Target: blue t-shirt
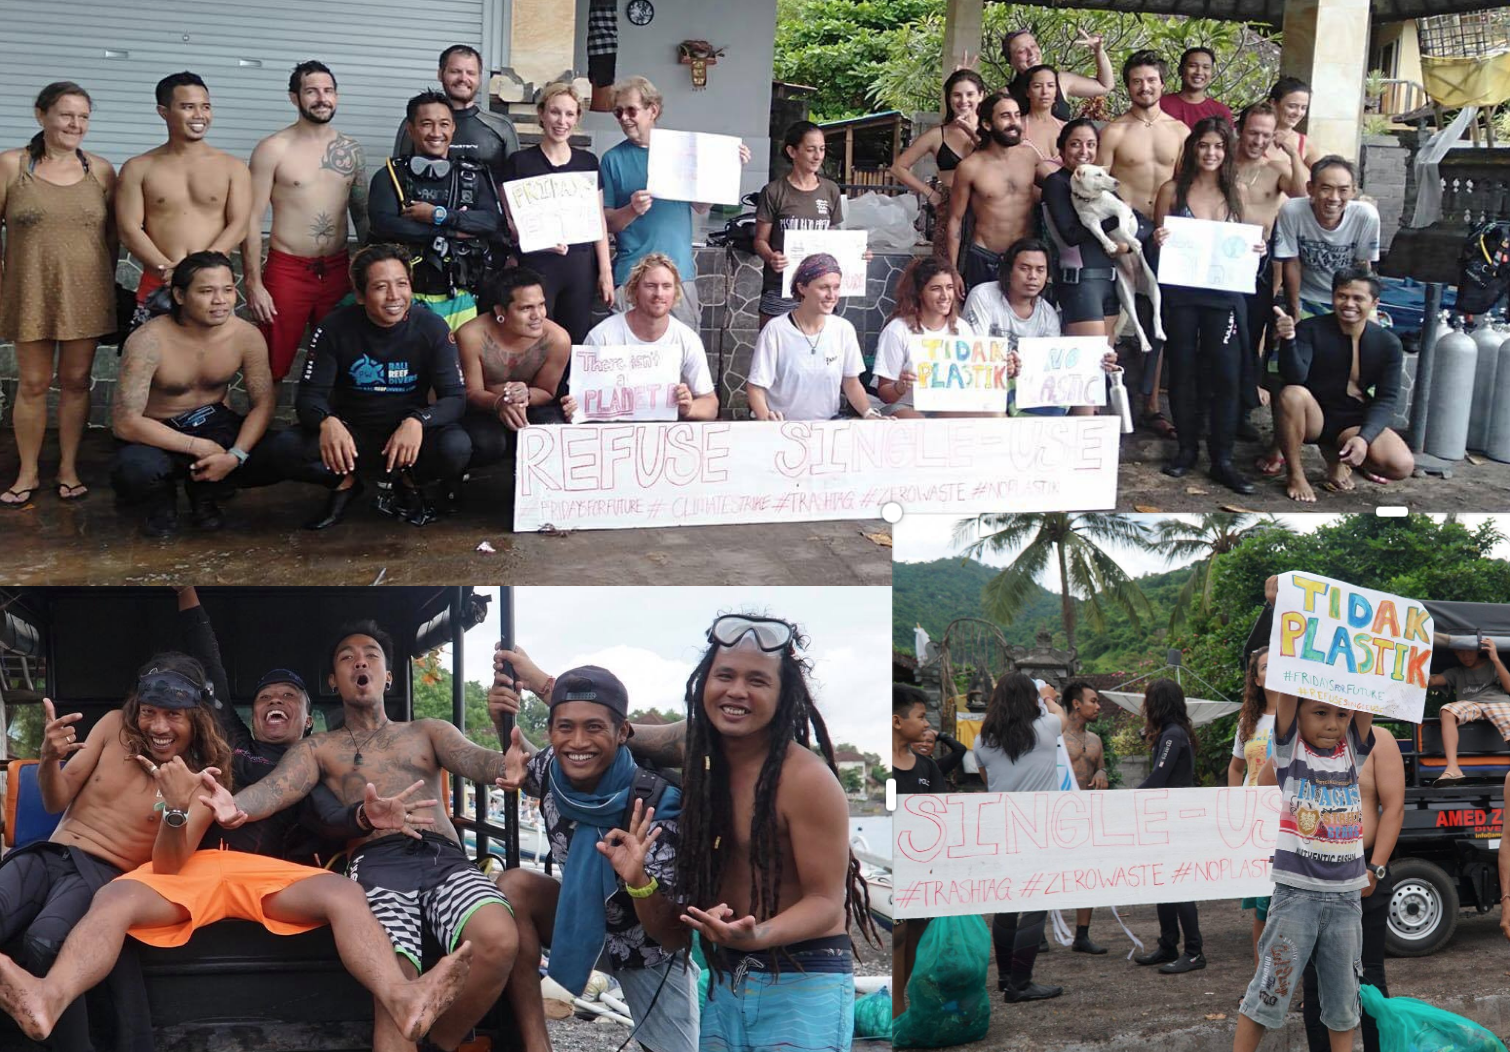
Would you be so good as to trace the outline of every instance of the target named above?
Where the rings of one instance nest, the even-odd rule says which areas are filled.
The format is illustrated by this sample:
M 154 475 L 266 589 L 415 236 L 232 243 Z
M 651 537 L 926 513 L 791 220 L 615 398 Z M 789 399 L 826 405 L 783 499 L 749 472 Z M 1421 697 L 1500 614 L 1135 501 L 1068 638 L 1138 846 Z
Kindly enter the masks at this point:
M 695 279 L 695 265 L 692 250 L 692 208 L 689 202 L 655 199 L 647 212 L 637 218 L 616 235 L 616 250 L 613 262 L 613 279 L 616 286 L 624 284 L 633 265 L 642 257 L 653 252 L 665 253 L 675 264 L 684 283 Z M 647 187 L 649 149 L 626 140 L 604 153 L 599 166 L 605 208 L 615 209 L 627 206 L 633 193 Z

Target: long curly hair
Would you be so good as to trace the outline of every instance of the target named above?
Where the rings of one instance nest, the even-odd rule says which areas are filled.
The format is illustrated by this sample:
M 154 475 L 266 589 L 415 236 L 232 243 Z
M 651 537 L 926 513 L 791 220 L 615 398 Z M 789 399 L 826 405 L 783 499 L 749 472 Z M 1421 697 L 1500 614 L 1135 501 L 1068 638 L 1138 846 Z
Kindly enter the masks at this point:
M 1250 654 L 1245 675 L 1243 700 L 1238 723 L 1238 740 L 1245 743 L 1253 737 L 1258 721 L 1265 713 L 1268 706 L 1267 698 L 1263 685 L 1258 676 L 1260 658 L 1268 653 L 1268 646 L 1263 646 L 1256 649 Z
M 687 682 L 685 697 L 688 719 L 679 851 L 676 858 L 678 890 L 694 905 L 718 903 L 726 851 L 719 847 L 732 834 L 733 812 L 728 765 L 720 733 L 704 710 L 704 695 L 720 646 L 711 640 Z M 782 860 L 778 841 L 776 797 L 782 767 L 791 742 L 811 749 L 813 737 L 836 780 L 840 779 L 831 738 L 807 685 L 812 663 L 797 656 L 797 650 L 806 646 L 806 638 L 794 627 L 793 641 L 780 655 L 780 682 L 776 710 L 769 725 L 769 748 L 757 780 L 750 829 L 750 911 L 761 921 L 779 913 Z M 879 932 L 870 916 L 868 891 L 853 853 L 849 852 L 845 908 L 850 925 L 879 946 Z M 717 954 L 710 956 L 710 965 L 718 972 Z
M 221 772 L 217 780 L 228 790 L 232 789 L 232 750 L 222 735 L 218 722 L 208 705 L 201 704 L 188 711 L 192 732 L 192 739 L 181 757 L 190 769 L 197 772 L 209 767 L 217 768 Z M 210 689 L 204 668 L 198 660 L 181 652 L 169 651 L 156 654 L 138 669 L 138 679 L 152 670 L 171 671 L 181 674 L 208 693 Z M 141 703 L 134 685 L 122 706 L 122 726 L 118 738 L 129 755 L 150 756 L 148 741 L 139 724 Z
M 1198 143 L 1204 135 L 1215 132 L 1221 138 L 1224 154 L 1222 163 L 1216 174 L 1219 191 L 1223 196 L 1228 212 L 1227 221 L 1242 222 L 1242 207 L 1236 173 L 1236 138 L 1232 125 L 1222 117 L 1209 117 L 1198 120 L 1184 143 L 1176 169 L 1175 208 L 1183 207 L 1187 203 L 1189 191 L 1199 172 Z
M 980 740 L 989 746 L 1002 750 L 1010 761 L 1014 762 L 1034 749 L 1037 740 L 1033 724 L 1040 715 L 1038 690 L 1031 677 L 1019 672 L 1010 674 L 999 680 L 989 701 L 979 734 Z
M 1182 687 L 1172 679 L 1160 678 L 1151 682 L 1145 692 L 1143 708 L 1145 718 L 1144 737 L 1150 748 L 1155 746 L 1164 727 L 1172 722 L 1185 729 L 1193 755 L 1197 747 L 1193 726 L 1188 716 L 1185 695 Z
M 954 266 L 948 261 L 936 256 L 917 257 L 909 262 L 898 277 L 895 288 L 896 305 L 889 320 L 902 319 L 911 333 L 921 333 L 922 291 L 935 278 L 942 274 L 948 276 L 954 283 L 955 293 L 946 321 L 949 333 L 958 333 L 958 313 L 963 291 L 963 282 Z

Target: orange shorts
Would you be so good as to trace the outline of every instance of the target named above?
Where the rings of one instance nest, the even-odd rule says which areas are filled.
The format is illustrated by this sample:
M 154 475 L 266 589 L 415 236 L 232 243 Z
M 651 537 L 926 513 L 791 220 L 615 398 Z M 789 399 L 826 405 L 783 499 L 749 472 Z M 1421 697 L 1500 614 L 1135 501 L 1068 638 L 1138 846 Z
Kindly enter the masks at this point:
M 318 924 L 296 924 L 269 918 L 264 909 L 266 899 L 300 881 L 328 872 L 257 854 L 227 850 L 200 850 L 191 855 L 178 874 L 156 874 L 150 862 L 116 879 L 140 882 L 189 913 L 188 919 L 173 925 L 130 928 L 129 935 L 152 946 L 169 947 L 184 945 L 196 929 L 227 918 L 256 921 L 275 934 L 294 935 L 322 926 Z

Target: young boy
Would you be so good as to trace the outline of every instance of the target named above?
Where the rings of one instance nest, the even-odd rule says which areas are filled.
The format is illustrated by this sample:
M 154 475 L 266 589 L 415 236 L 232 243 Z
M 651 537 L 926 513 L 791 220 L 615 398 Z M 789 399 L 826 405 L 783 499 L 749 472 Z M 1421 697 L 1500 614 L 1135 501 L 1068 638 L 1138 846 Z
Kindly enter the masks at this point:
M 1283 694 L 1277 700 L 1273 770 L 1283 793 L 1273 871 L 1276 886 L 1258 948 L 1259 965 L 1241 1005 L 1233 1052 L 1255 1052 L 1267 1028 L 1281 1025 L 1307 962 L 1314 950 L 1322 1021 L 1328 1030 L 1332 1052 L 1350 1051 L 1360 1016 L 1358 985 L 1362 946 L 1360 890 L 1369 885 L 1369 868 L 1364 859 L 1362 809 L 1358 770 L 1373 747 L 1372 715 Z
M 936 762 L 929 756 L 914 751 L 914 746 L 924 743 L 930 729 L 927 717 L 926 695 L 918 688 L 902 684 L 894 684 L 892 728 L 893 750 L 893 775 L 898 795 L 921 792 L 936 793 L 947 791 L 942 772 Z

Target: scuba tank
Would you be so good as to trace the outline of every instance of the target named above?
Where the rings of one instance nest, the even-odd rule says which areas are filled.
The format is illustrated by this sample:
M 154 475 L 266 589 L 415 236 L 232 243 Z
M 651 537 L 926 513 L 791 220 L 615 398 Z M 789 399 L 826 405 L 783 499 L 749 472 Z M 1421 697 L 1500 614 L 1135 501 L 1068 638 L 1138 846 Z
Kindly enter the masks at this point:
M 1448 461 L 1461 461 L 1465 455 L 1478 349 L 1473 339 L 1460 328 L 1455 327 L 1438 338 L 1433 351 L 1435 358 L 1423 447 L 1425 453 Z
M 1486 445 L 1486 452 L 1490 458 L 1500 462 L 1510 462 L 1510 330 L 1506 330 L 1504 339 L 1497 352 L 1497 365 L 1491 414 Z
M 1486 449 L 1493 402 L 1498 361 L 1498 350 L 1506 335 L 1486 316 L 1480 318 L 1471 336 L 1476 347 L 1477 357 L 1466 444 L 1469 449 L 1481 451 Z

